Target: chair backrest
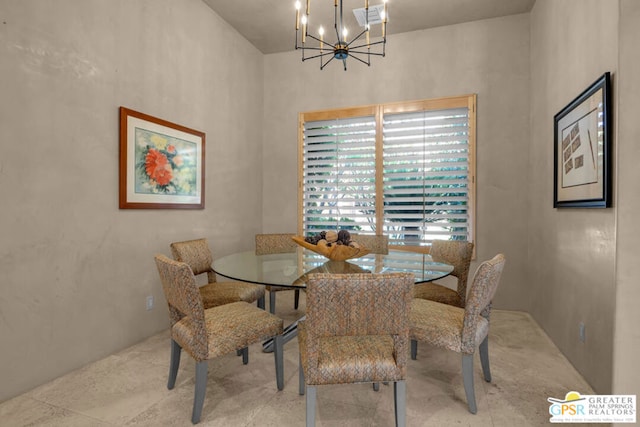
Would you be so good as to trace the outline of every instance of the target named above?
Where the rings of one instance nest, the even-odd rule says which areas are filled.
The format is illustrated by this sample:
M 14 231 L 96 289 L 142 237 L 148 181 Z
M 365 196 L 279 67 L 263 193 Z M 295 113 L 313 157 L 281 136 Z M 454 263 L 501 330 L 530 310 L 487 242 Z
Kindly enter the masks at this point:
M 182 323 L 187 330 L 191 345 L 185 348 L 196 360 L 204 360 L 207 356 L 207 336 L 205 323 L 203 302 L 199 292 L 195 277 L 190 267 L 185 263 L 173 260 L 160 254 L 155 256 L 155 260 L 162 284 L 164 294 L 168 304 L 172 329 L 172 334 L 177 332 L 173 330 L 173 326 L 187 316 L 190 321 Z
M 491 307 L 491 302 L 497 290 L 506 260 L 504 254 L 497 254 L 495 257 L 480 264 L 475 273 L 471 285 L 465 309 L 462 334 L 462 344 L 463 352 L 469 353 L 473 353 L 476 343 L 475 336 L 478 322 L 481 316 L 488 320 Z
M 467 291 L 467 283 L 472 255 L 474 246 L 472 242 L 456 240 L 434 240 L 429 252 L 434 261 L 446 263 L 454 266 L 454 270 L 452 271 L 451 275 L 457 278 L 457 288 L 456 290 L 464 308 Z
M 255 234 L 255 251 L 256 255 L 287 253 L 295 252 L 298 246 L 292 239 L 296 234 L 291 233 L 285 233 L 281 234 Z
M 307 303 L 306 322 L 310 335 L 321 336 L 383 335 L 399 335 L 408 338 L 408 316 L 414 283 L 414 276 L 410 273 L 394 273 L 380 274 L 363 273 L 359 274 L 310 274 L 307 286 Z
M 351 233 L 351 240 L 367 248 L 371 253 L 378 254 L 388 254 L 388 236 L 384 235 L 367 235 L 361 234 Z
M 210 283 L 215 282 L 215 275 L 212 270 L 213 257 L 206 238 L 171 243 L 170 246 L 174 260 L 188 264 L 191 269 L 196 276 L 204 273 L 208 274 Z

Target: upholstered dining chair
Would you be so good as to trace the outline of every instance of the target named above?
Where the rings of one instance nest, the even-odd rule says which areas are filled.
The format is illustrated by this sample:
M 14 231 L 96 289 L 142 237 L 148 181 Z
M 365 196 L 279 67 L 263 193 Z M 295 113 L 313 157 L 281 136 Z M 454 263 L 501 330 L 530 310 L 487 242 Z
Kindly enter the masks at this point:
M 394 382 L 394 393 L 396 426 L 404 426 L 406 421 L 406 390 L 405 383 L 409 344 L 408 316 L 414 277 L 411 273 L 365 274 L 311 274 L 307 283 L 307 304 L 306 319 L 298 322 L 298 335 L 300 356 L 299 379 L 299 393 L 306 396 L 306 427 L 315 426 L 316 386 L 331 384 Z
M 434 240 L 429 252 L 434 261 L 446 263 L 455 266 L 451 275 L 457 278 L 457 286 L 455 290 L 449 288 L 436 282 L 430 282 L 419 284 L 414 287 L 414 297 L 439 302 L 464 308 L 465 304 L 469 271 L 474 245 L 472 242 L 462 241 L 456 241 Z
M 170 247 L 174 260 L 188 264 L 196 276 L 206 273 L 208 283 L 198 288 L 201 295 L 205 309 L 237 301 L 256 302 L 259 307 L 264 309 L 265 299 L 265 290 L 264 286 L 240 282 L 217 282 L 215 273 L 212 268 L 213 257 L 206 238 L 176 242 L 171 243 Z
M 463 382 L 469 410 L 474 415 L 477 411 L 474 388 L 473 369 L 473 357 L 478 347 L 485 381 L 490 382 L 491 378 L 488 349 L 488 338 L 491 303 L 498 286 L 505 262 L 504 254 L 499 254 L 490 260 L 483 262 L 476 271 L 470 288 L 465 309 L 446 304 L 418 298 L 412 300 L 410 314 L 411 356 L 414 361 L 417 357 L 417 341 L 427 342 L 432 345 L 454 351 L 462 354 L 462 370 Z
M 388 236 L 382 235 L 367 235 L 361 234 L 351 233 L 351 240 L 363 246 L 368 249 L 370 253 L 379 254 L 388 254 Z
M 296 234 L 291 233 L 284 233 L 280 234 L 255 234 L 255 251 L 256 255 L 287 253 L 295 252 L 298 246 L 292 239 Z M 276 300 L 276 292 L 287 291 L 293 290 L 291 288 L 272 286 L 267 286 L 266 289 L 269 293 L 269 309 L 270 313 L 275 314 Z M 298 310 L 300 293 L 300 289 L 294 289 L 294 308 Z
M 186 350 L 196 361 L 195 390 L 192 417 L 192 423 L 197 424 L 201 417 L 206 388 L 208 368 L 208 360 L 240 349 L 246 353 L 248 345 L 273 337 L 275 342 L 274 351 L 277 390 L 282 390 L 284 386 L 282 340 L 283 320 L 244 301 L 229 303 L 205 309 L 192 271 L 188 264 L 172 260 L 163 255 L 156 255 L 155 260 L 169 308 L 171 339 L 171 355 L 168 385 L 168 389 L 174 389 L 182 349 Z

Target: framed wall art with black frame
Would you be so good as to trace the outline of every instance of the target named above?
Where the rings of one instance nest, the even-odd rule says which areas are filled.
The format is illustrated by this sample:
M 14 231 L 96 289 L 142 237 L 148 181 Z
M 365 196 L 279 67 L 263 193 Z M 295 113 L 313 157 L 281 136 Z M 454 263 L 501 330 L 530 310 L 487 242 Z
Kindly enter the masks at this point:
M 203 209 L 205 200 L 205 133 L 198 131 L 120 106 L 120 192 L 119 205 L 121 209 Z
M 612 200 L 611 164 L 612 160 L 611 141 L 611 80 L 610 73 L 606 72 L 554 117 L 554 208 L 605 208 L 611 206 Z

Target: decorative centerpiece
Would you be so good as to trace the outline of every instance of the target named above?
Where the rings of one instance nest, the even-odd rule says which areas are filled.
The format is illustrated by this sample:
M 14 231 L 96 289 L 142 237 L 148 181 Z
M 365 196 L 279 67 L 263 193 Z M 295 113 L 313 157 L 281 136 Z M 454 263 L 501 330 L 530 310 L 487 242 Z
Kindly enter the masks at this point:
M 370 251 L 366 248 L 351 240 L 350 233 L 346 230 L 341 230 L 338 232 L 332 230 L 330 231 L 323 231 L 313 236 L 308 236 L 304 238 L 297 236 L 291 237 L 296 243 L 333 261 L 342 261 L 367 255 Z

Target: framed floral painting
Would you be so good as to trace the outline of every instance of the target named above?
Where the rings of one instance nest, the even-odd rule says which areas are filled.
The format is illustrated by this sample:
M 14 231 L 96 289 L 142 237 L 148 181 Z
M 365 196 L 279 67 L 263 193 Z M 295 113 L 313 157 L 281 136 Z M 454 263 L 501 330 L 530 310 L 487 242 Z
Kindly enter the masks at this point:
M 204 209 L 205 145 L 205 133 L 122 107 L 120 107 L 120 170 L 119 205 L 121 209 Z

